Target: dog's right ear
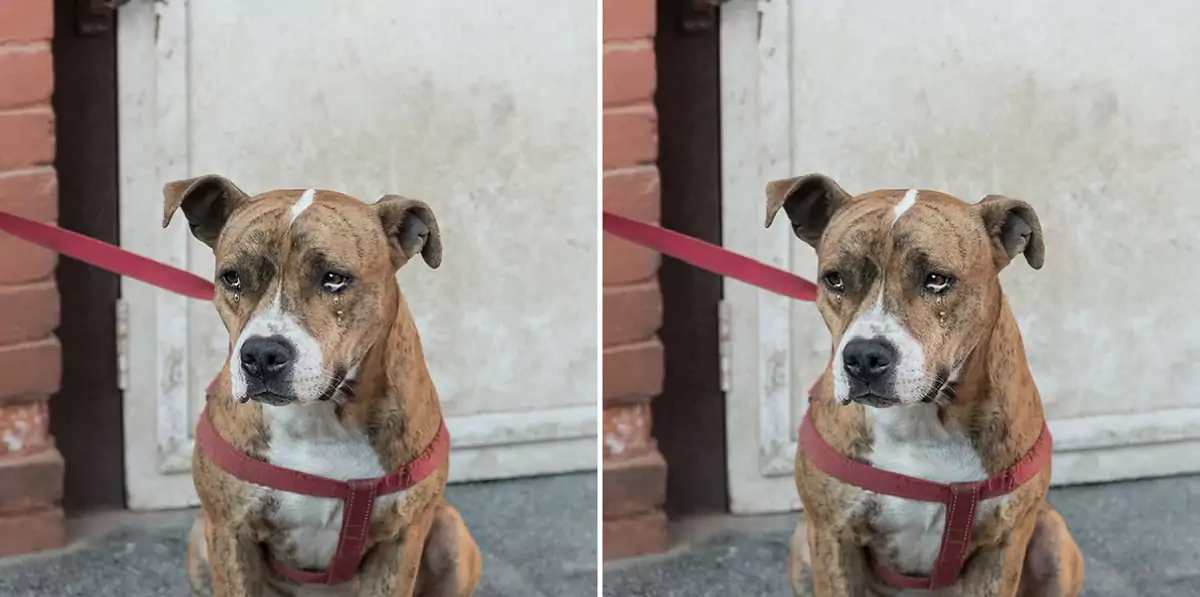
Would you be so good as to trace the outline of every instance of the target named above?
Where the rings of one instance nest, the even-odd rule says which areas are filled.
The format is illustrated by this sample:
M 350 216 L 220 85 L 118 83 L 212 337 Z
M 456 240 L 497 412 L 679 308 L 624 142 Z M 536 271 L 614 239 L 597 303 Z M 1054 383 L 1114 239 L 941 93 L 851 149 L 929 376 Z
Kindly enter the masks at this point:
M 163 186 L 164 208 L 162 227 L 167 228 L 175 212 L 181 208 L 187 220 L 193 236 L 210 247 L 214 247 L 221 231 L 231 215 L 246 203 L 249 196 L 228 179 L 213 173 L 194 178 L 170 182 Z
M 796 236 L 815 248 L 819 241 L 833 214 L 850 200 L 851 196 L 829 177 L 821 174 L 809 174 L 803 176 L 769 182 L 766 188 L 767 204 L 765 227 L 770 227 L 779 209 L 784 208 Z

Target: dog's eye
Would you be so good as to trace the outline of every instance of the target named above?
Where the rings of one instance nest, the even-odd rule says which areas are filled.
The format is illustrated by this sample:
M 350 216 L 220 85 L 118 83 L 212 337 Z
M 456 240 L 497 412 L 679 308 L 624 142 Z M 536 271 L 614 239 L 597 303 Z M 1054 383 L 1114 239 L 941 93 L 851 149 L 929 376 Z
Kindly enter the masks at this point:
M 336 294 L 342 292 L 349 285 L 350 277 L 333 272 L 327 272 L 322 279 L 322 286 L 325 291 Z
M 926 290 L 933 294 L 941 294 L 950 288 L 954 281 L 952 277 L 936 273 L 930 273 L 925 276 L 924 285 Z
M 826 273 L 822 276 L 822 280 L 829 289 L 839 292 L 844 291 L 844 281 L 839 272 L 831 270 Z
M 220 276 L 220 280 L 228 289 L 236 292 L 241 290 L 242 287 L 240 277 L 236 271 L 230 270 L 222 273 Z

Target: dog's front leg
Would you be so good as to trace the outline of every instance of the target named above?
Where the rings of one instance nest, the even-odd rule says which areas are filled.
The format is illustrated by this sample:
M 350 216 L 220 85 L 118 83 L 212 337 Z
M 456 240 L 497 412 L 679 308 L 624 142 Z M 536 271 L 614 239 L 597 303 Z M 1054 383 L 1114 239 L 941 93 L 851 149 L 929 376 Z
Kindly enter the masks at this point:
M 425 541 L 433 521 L 433 507 L 428 513 L 413 521 L 397 540 L 378 545 L 366 556 L 360 570 L 359 597 L 413 597 L 417 576 L 423 553 Z
M 231 527 L 214 525 L 208 544 L 208 559 L 213 597 L 261 597 L 264 593 L 262 559 L 260 548 L 252 539 L 237 534 Z
M 867 581 L 869 574 L 864 551 L 861 546 L 856 545 L 830 532 L 811 526 L 807 529 L 809 550 L 811 555 L 811 574 L 814 597 L 869 597 Z

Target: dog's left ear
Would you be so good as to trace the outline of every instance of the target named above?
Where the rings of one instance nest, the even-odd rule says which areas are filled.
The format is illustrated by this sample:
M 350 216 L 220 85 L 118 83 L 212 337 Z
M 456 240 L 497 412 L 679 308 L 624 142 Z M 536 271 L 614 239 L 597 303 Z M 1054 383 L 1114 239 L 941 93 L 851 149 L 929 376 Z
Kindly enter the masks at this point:
M 783 208 L 790 221 L 794 234 L 803 241 L 816 248 L 825 229 L 830 222 L 834 213 L 849 202 L 851 196 L 832 179 L 822 174 L 809 174 L 804 176 L 769 182 L 766 189 L 767 201 L 765 227 L 770 227 L 778 211 Z
M 419 253 L 430 268 L 436 269 L 440 265 L 442 257 L 442 245 L 437 221 L 432 210 L 425 202 L 396 195 L 385 195 L 374 205 L 387 236 L 393 264 L 398 269 Z
M 1044 244 L 1041 226 L 1035 211 L 1027 202 L 998 195 L 988 195 L 974 206 L 981 218 L 992 243 L 995 262 L 999 272 L 1019 254 L 1023 254 L 1029 265 L 1035 269 L 1040 269 L 1044 263 Z

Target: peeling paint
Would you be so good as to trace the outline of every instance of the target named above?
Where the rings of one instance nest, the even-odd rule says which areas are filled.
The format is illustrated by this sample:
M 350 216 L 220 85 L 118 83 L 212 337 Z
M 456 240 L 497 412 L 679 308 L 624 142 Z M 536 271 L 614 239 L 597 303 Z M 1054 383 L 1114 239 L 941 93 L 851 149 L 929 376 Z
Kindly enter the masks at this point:
M 17 455 L 34 453 L 49 447 L 48 404 L 43 400 L 36 401 L 0 406 L 0 455 Z
M 603 431 L 604 453 L 605 457 L 616 456 L 631 456 L 648 451 L 652 448 L 651 429 L 651 417 L 649 405 L 644 404 L 613 407 L 605 409 Z

